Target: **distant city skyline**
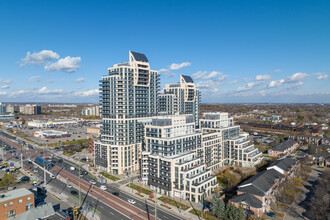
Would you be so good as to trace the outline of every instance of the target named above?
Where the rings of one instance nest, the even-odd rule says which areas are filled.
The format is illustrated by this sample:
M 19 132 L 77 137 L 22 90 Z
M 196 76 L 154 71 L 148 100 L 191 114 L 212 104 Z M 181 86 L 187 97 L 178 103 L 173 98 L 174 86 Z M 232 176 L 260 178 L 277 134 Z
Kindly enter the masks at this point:
M 330 71 L 330 13 L 330 1 L 209 1 L 205 2 L 193 1 L 166 1 L 162 2 L 138 1 L 115 2 L 103 1 L 96 2 L 80 1 L 59 1 L 53 2 L 37 1 L 32 4 L 28 1 L 0 1 L 0 10 L 0 102 L 44 102 L 67 103 L 99 103 L 99 79 L 107 74 L 107 70 L 112 64 L 126 61 L 128 50 L 140 52 L 148 57 L 152 70 L 157 70 L 161 76 L 161 89 L 167 84 L 176 82 L 181 74 L 191 76 L 200 90 L 202 103 L 329 103 L 330 97 L 329 75 Z

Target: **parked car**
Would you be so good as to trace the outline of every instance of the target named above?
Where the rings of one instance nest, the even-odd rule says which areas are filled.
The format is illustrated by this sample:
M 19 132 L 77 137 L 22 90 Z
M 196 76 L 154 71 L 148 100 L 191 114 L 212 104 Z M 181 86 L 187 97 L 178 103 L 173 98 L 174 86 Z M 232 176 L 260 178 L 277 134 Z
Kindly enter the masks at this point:
M 72 171 L 76 170 L 75 169 L 75 167 L 71 166 L 70 169 Z
M 29 181 L 31 179 L 27 176 L 22 176 L 21 178 L 20 176 L 20 181 L 23 181 L 21 182 L 25 181 Z
M 37 173 L 38 171 L 38 169 L 34 169 L 34 173 Z
M 67 184 L 67 188 L 72 188 L 72 185 L 71 184 Z
M 54 179 L 57 177 L 53 174 L 50 174 L 50 176 L 53 180 Z
M 74 190 L 73 189 L 70 193 L 73 195 L 78 195 L 78 192 Z

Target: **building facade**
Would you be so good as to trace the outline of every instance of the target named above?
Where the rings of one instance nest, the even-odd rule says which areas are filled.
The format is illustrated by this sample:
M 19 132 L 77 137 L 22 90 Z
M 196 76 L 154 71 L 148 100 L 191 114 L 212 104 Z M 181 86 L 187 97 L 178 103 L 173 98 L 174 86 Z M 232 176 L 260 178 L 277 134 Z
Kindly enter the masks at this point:
M 5 115 L 7 112 L 6 105 L 1 103 L 0 104 L 0 115 Z
M 221 155 L 219 162 L 216 162 L 216 164 L 220 163 L 222 167 L 222 165 L 236 165 L 246 167 L 252 167 L 256 165 L 261 162 L 262 158 L 262 153 L 257 150 L 254 146 L 248 139 L 248 134 L 244 133 L 240 133 L 240 126 L 234 124 L 233 119 L 228 113 L 224 112 L 209 112 L 203 114 L 203 119 L 200 120 L 200 128 L 204 133 L 211 132 L 215 132 L 219 134 L 221 138 L 221 147 L 216 154 Z
M 143 183 L 148 185 L 157 192 L 171 197 L 175 196 L 180 198 L 189 200 L 193 202 L 201 202 L 205 196 L 209 196 L 215 188 L 217 184 L 216 177 L 211 174 L 211 171 L 204 162 L 205 160 L 202 154 L 202 140 L 203 136 L 201 132 L 195 129 L 195 123 L 193 115 L 177 115 L 173 116 L 161 116 L 153 118 L 151 124 L 145 126 L 145 148 L 143 152 L 142 172 L 142 179 Z
M 116 64 L 111 68 L 108 69 L 108 75 L 103 77 L 100 82 L 101 90 L 103 124 L 101 140 L 95 142 L 95 164 L 100 168 L 114 174 L 121 174 L 127 172 L 131 172 L 139 170 L 139 162 L 141 153 L 142 143 L 144 140 L 144 121 L 149 118 L 157 115 L 157 104 L 159 84 L 159 77 L 157 71 L 151 70 L 147 57 L 143 54 L 129 51 L 129 61 L 125 63 Z
M 82 115 L 85 116 L 91 116 L 89 115 L 98 116 L 102 116 L 101 110 L 102 112 L 102 107 L 98 106 L 92 106 L 94 107 L 89 107 L 82 109 Z
M 0 193 L 1 197 L 0 198 L 0 220 L 4 220 L 21 214 L 29 210 L 34 207 L 34 194 L 30 191 L 28 189 L 22 188 L 3 193 Z
M 198 127 L 200 104 L 200 91 L 195 86 L 194 82 L 190 76 L 180 75 L 180 83 L 169 84 L 165 85 L 164 91 L 159 97 L 159 113 L 164 114 L 171 115 L 176 113 L 183 114 L 191 114 L 193 115 L 196 127 Z

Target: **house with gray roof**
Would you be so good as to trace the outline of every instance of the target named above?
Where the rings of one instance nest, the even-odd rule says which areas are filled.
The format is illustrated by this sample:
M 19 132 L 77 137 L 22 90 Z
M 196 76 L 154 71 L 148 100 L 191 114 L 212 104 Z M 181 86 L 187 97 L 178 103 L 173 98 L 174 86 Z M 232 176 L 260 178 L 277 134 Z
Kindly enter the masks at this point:
M 297 142 L 293 140 L 289 139 L 290 140 L 287 140 L 274 147 L 269 150 L 268 151 L 268 155 L 272 157 L 286 156 L 293 152 L 299 146 L 298 142 Z
M 244 209 L 252 211 L 256 215 L 260 217 L 263 213 L 269 211 L 271 202 L 274 198 L 274 194 L 275 194 L 279 185 L 291 174 L 296 170 L 298 166 L 297 160 L 290 158 L 281 158 L 270 165 L 266 170 L 259 173 L 253 176 L 239 185 L 237 191 L 237 195 L 232 198 L 231 202 L 238 207 L 241 203 Z

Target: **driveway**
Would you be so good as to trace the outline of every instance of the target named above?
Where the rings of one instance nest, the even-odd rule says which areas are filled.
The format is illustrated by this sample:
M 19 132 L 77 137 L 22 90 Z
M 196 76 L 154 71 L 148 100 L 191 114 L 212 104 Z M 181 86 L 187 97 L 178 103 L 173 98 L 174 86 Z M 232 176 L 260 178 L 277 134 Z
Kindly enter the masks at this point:
M 306 212 L 306 208 L 312 194 L 313 187 L 314 187 L 318 179 L 322 172 L 322 169 L 318 169 L 314 167 L 308 180 L 308 181 L 304 182 L 304 186 L 302 188 L 295 201 L 291 204 L 290 208 L 286 213 L 286 214 L 283 219 L 285 220 L 289 220 L 304 219 L 308 220 L 308 218 L 302 214 Z

